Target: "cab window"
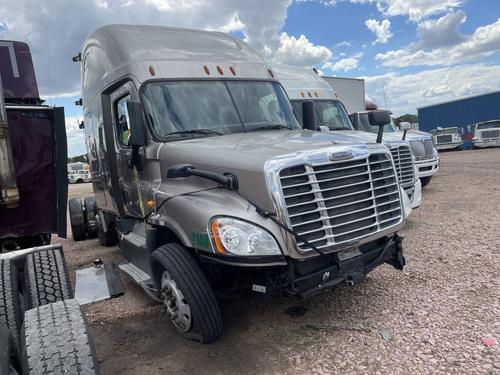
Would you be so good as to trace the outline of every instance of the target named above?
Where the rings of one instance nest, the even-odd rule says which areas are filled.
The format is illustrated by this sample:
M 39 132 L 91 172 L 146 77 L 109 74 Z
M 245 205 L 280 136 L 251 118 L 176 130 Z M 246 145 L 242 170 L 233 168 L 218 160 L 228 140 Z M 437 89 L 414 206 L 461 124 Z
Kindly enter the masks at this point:
M 129 146 L 129 137 L 130 133 L 129 126 L 129 119 L 126 104 L 127 101 L 130 100 L 130 96 L 131 95 L 127 94 L 116 101 L 115 108 L 115 127 L 116 127 L 118 143 L 122 146 Z

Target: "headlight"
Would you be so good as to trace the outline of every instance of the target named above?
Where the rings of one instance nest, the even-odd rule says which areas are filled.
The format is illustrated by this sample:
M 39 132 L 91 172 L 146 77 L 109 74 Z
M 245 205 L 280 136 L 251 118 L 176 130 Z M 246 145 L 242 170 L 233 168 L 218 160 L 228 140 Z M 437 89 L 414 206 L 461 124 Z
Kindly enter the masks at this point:
M 262 228 L 244 221 L 227 217 L 212 218 L 210 225 L 212 241 L 216 252 L 220 254 L 244 256 L 281 255 L 281 252 L 278 245 L 273 237 L 269 232 Z
M 400 192 L 402 200 L 403 216 L 405 220 L 406 220 L 411 213 L 412 211 L 411 203 L 407 194 L 405 190 L 401 187 L 400 188 Z

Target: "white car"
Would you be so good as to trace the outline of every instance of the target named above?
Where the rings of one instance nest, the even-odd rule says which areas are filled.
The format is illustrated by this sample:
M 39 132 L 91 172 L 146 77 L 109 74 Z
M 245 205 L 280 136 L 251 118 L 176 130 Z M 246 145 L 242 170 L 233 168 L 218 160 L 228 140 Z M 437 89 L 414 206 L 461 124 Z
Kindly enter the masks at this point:
M 68 182 L 71 183 L 77 183 L 90 182 L 91 180 L 91 175 L 89 171 L 83 170 L 69 170 L 68 173 Z
M 460 129 L 456 127 L 446 127 L 448 128 L 437 127 L 436 129 L 431 131 L 432 137 L 433 135 L 434 144 L 437 150 L 449 150 L 461 148 L 463 144 L 463 142 Z
M 474 147 L 482 148 L 489 147 L 500 146 L 500 120 L 493 120 L 485 122 L 478 123 L 475 128 L 473 141 Z

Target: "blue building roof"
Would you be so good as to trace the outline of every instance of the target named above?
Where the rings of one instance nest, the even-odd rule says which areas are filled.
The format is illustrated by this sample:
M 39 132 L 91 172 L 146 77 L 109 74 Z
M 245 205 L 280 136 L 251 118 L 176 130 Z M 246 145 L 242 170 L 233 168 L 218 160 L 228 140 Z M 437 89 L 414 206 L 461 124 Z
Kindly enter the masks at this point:
M 456 100 L 444 103 L 418 108 L 419 129 L 425 131 L 429 131 L 438 127 L 463 127 L 480 122 L 491 120 L 500 119 L 500 91 L 485 94 Z

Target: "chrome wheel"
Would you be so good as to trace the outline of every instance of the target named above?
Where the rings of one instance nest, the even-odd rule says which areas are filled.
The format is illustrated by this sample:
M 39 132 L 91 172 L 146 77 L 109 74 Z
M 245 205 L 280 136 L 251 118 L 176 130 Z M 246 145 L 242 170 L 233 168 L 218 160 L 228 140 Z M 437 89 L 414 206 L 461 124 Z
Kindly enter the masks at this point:
M 161 280 L 161 298 L 166 308 L 167 314 L 178 331 L 184 333 L 189 331 L 192 323 L 191 311 L 183 294 L 180 290 L 168 271 L 164 271 Z

